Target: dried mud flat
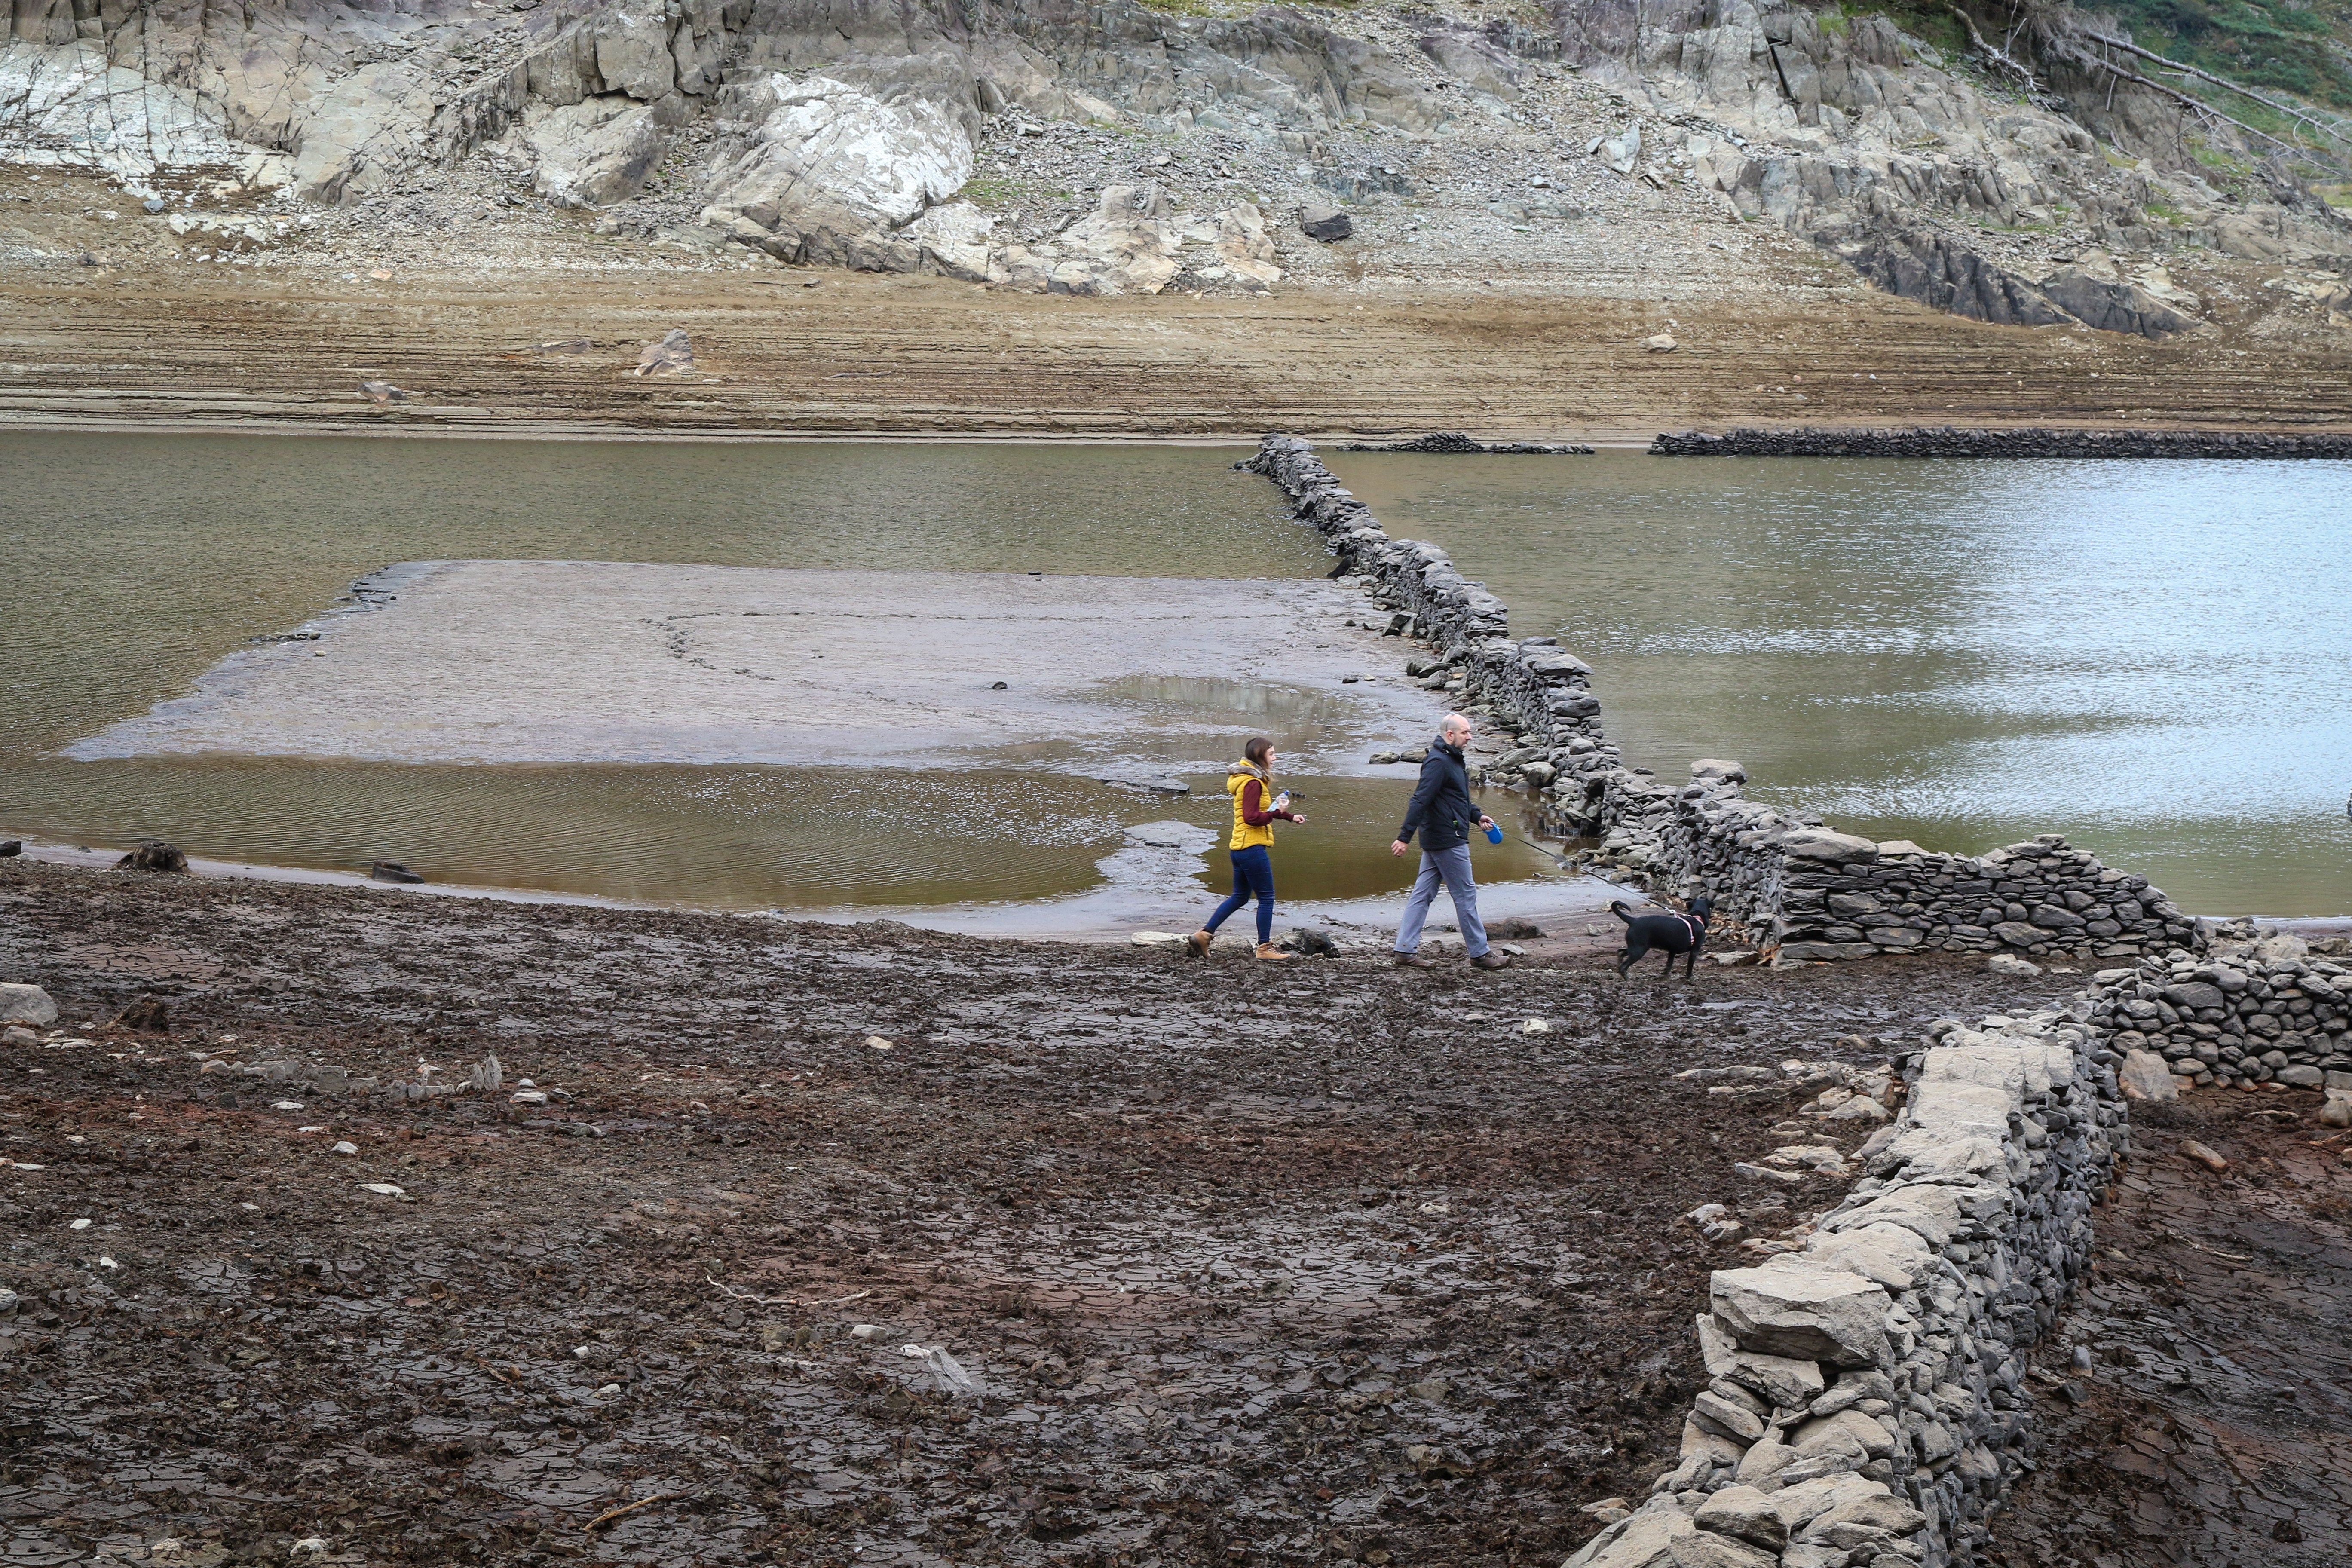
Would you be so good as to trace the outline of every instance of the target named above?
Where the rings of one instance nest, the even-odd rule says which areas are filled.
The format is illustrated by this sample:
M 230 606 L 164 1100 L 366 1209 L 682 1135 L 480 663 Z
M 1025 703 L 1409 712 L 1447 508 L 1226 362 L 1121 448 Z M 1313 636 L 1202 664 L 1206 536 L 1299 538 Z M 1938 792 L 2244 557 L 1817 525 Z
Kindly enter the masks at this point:
M 314 1535 L 342 1561 L 733 1563 L 1499 1563 L 1557 1559 L 1596 1527 L 1580 1505 L 1640 1487 L 1672 1452 L 1698 1375 L 1689 1326 L 1710 1268 L 1748 1257 L 1675 1221 L 1703 1200 L 1740 1202 L 1765 1236 L 1834 1201 L 1836 1177 L 1759 1195 L 1731 1167 L 1772 1147 L 1803 1089 L 1712 1097 L 1674 1071 L 1799 1056 L 1877 1058 L 1932 1017 L 2021 1003 L 2013 982 L 1942 964 L 1711 973 L 1660 991 L 1568 954 L 1496 976 L 1331 961 L 1288 966 L 692 915 L 433 902 L 398 895 L 15 866 L 0 872 L 0 968 L 53 988 L 76 1046 L 12 1049 L 0 1135 L 8 1224 L 7 1283 L 24 1300 L 0 1331 L 9 1420 L 0 1476 L 0 1561 L 277 1561 Z M 421 1058 L 453 1075 L 494 1048 L 509 1074 L 569 1094 L 542 1109 L 469 1093 L 401 1103 L 198 1070 L 205 1057 L 413 1079 Z M 173 1009 L 170 1036 L 79 1026 L 148 992 Z
M 2015 1493 L 1987 1560 L 2007 1568 L 2130 1568 L 2158 1564 L 2205 1568 L 2309 1568 L 2343 1563 L 2352 1526 L 2352 1172 L 2347 1169 L 2347 1136 L 2313 1124 L 2315 1096 L 2205 1091 L 2174 1107 L 2143 1109 L 2135 1120 L 2136 1159 L 2098 1220 L 2100 1263 L 2038 1356 L 2044 1416 L 2041 1470 Z M 2219 1173 L 2182 1151 L 2192 1139 L 2231 1163 Z M 2069 1352 L 2077 1344 L 2088 1354 L 2085 1368 Z

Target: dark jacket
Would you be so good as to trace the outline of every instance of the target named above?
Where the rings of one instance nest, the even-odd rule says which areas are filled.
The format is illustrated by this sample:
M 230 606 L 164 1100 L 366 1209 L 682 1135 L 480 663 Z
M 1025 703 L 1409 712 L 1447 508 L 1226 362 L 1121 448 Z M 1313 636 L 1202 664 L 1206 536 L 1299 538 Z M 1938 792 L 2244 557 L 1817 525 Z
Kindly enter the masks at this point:
M 1421 846 L 1425 851 L 1439 851 L 1464 845 L 1480 815 L 1471 802 L 1462 751 L 1441 741 L 1433 742 L 1423 765 L 1420 779 L 1397 838 L 1409 842 L 1419 829 Z

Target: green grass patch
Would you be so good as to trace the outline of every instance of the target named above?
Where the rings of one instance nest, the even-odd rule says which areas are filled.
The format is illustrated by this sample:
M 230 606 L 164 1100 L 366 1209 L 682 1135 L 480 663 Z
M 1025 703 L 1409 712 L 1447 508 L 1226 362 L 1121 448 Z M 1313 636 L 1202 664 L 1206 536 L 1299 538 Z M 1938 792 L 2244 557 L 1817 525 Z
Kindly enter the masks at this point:
M 1074 193 L 1006 176 L 982 175 L 967 182 L 957 193 L 957 196 L 986 211 L 1001 212 L 1046 205 L 1064 205 L 1074 199 Z
M 2275 89 L 2339 110 L 2352 110 L 2352 0 L 2113 0 L 2115 14 L 2130 27 L 2136 43 L 2257 89 Z M 2209 84 L 2189 84 L 2202 97 Z M 2239 116 L 2261 125 L 2251 113 Z

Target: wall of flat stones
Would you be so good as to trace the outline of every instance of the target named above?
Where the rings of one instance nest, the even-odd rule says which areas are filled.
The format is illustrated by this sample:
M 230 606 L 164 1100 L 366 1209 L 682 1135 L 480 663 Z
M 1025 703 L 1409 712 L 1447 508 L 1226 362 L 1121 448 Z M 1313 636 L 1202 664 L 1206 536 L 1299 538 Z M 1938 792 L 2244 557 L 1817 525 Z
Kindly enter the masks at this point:
M 1880 844 L 1747 798 L 1745 772 L 1734 761 L 1699 760 L 1687 780 L 1667 781 L 1628 764 L 1606 738 L 1590 668 L 1548 637 L 1512 640 L 1506 606 L 1481 584 L 1465 580 L 1437 545 L 1393 539 L 1300 438 L 1268 434 L 1244 467 L 1274 480 L 1376 601 L 1391 612 L 1391 630 L 1427 642 L 1438 657 L 1408 664 L 1470 715 L 1513 734 L 1522 742 L 1490 768 L 1487 781 L 1537 790 L 1547 831 L 1595 842 L 1583 858 L 1626 881 L 1667 894 L 1707 894 L 1718 917 L 1740 923 L 1748 940 L 1789 961 L 1833 961 L 1919 949 L 2116 959 L 2200 940 L 2193 923 L 2141 877 L 2111 869 L 2053 835 L 1977 857 L 1936 854 L 1901 841 Z
M 2187 431 L 2128 431 L 1914 427 L 1910 428 L 1855 428 L 1738 429 L 1718 436 L 1690 432 L 1655 437 L 1649 451 L 1661 456 L 1760 456 L 1956 458 L 2339 458 L 2352 456 L 2352 436 L 2335 434 L 2273 434 Z
M 2093 1250 L 2092 1205 L 2109 1184 L 2129 1131 L 2111 1051 L 2089 1022 L 2087 993 L 2070 1012 L 1937 1025 L 1927 1048 L 1904 1060 L 1905 1107 L 1860 1152 L 1866 1176 L 1791 1249 L 1748 1268 L 1716 1270 L 1697 1332 L 1710 1382 L 1688 1412 L 1679 1465 L 1657 1481 L 1644 1507 L 1612 1523 L 1569 1562 L 1568 1568 L 1929 1568 L 1970 1560 L 2004 1491 L 2029 1459 L 2032 1401 L 2021 1352 L 2045 1333 Z
M 2180 948 L 2145 957 L 2131 968 L 2101 973 L 2089 1018 L 2117 1053 L 2147 1052 L 2164 1062 L 2169 1073 L 2188 1085 L 2232 1087 L 2274 1081 L 2300 1088 L 2352 1089 L 2352 970 L 2311 952 L 2298 937 L 2276 936 L 2261 941 L 2217 941 L 2203 952 Z

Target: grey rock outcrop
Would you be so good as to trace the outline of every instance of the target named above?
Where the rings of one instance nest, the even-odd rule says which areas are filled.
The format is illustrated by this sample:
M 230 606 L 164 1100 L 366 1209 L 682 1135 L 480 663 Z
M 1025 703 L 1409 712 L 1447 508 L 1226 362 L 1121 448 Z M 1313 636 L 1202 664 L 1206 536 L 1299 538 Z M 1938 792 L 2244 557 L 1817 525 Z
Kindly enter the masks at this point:
M 523 117 L 523 137 L 536 157 L 535 191 L 562 206 L 601 206 L 636 194 L 668 146 L 669 137 L 656 121 L 655 109 L 623 95 L 597 95 L 563 106 L 533 103 Z

